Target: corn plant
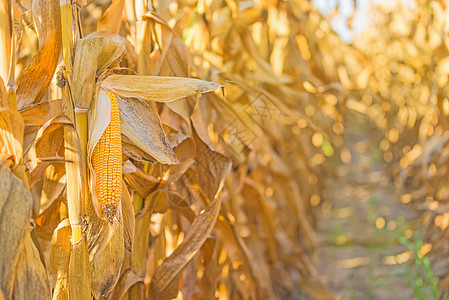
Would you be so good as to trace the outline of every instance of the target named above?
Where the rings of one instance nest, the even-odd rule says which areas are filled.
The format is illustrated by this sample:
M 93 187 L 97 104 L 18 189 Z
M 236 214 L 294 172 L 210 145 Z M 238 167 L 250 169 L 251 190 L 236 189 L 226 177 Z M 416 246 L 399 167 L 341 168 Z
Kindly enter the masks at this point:
M 320 63 L 339 54 L 328 44 L 335 43 L 354 51 L 340 42 L 328 27 L 322 26 L 323 18 L 307 1 L 272 2 L 202 1 L 189 3 L 182 1 L 60 1 L 44 0 L 24 1 L 4 0 L 0 7 L 0 47 L 0 164 L 1 248 L 10 250 L 1 256 L 0 289 L 6 299 L 172 299 L 276 299 L 306 294 L 317 299 L 335 299 L 321 280 L 315 268 L 317 253 L 313 208 L 320 203 L 321 179 L 332 155 L 341 146 L 342 116 L 347 93 L 340 82 L 335 66 Z M 326 42 L 312 38 L 316 30 L 326 30 Z M 306 20 L 301 17 L 305 12 L 312 17 Z

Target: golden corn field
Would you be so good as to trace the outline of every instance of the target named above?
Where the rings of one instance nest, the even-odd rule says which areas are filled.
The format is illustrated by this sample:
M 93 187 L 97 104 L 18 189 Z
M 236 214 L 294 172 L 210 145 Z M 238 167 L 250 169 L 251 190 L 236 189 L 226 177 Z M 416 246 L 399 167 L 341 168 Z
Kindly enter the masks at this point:
M 449 299 L 449 5 L 444 1 L 351 1 L 351 13 L 345 17 L 340 8 L 347 0 L 336 1 L 327 13 L 316 8 L 319 1 L 299 0 L 0 0 L 0 299 L 178 299 L 182 300 L 223 299 Z M 344 42 L 335 25 L 343 17 L 347 30 L 359 29 L 351 42 Z M 369 3 L 363 15 L 358 2 Z

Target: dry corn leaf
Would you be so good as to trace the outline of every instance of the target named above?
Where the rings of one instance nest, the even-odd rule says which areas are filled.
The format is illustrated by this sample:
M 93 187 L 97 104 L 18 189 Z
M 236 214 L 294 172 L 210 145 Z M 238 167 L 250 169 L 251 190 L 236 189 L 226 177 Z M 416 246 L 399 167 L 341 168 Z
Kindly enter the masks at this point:
M 151 57 L 152 45 L 152 33 L 150 21 L 147 17 L 143 19 L 136 22 L 136 29 L 137 33 L 135 34 L 139 37 L 137 40 L 136 46 L 137 58 L 138 62 L 137 67 L 138 74 L 145 75 L 151 75 L 151 68 L 152 64 L 150 59 L 147 58 Z M 128 9 L 131 10 L 134 12 L 134 9 Z
M 138 147 L 133 144 L 126 136 L 122 135 L 122 148 L 123 154 L 135 160 L 140 161 L 144 161 L 148 162 L 155 163 L 156 161 L 153 157 Z
M 0 4 L 0 80 L 8 84 L 10 75 L 12 49 L 13 45 L 12 37 L 13 27 L 11 9 L 11 1 L 2 1 Z M 5 106 L 0 106 L 1 107 L 7 107 Z
M 14 275 L 26 234 L 30 225 L 30 218 L 32 203 L 32 196 L 23 182 L 13 175 L 10 170 L 0 168 L 0 233 L 0 249 L 10 249 L 7 251 L 3 251 L 1 258 L 0 279 L 0 287 L 7 299 L 11 299 L 13 291 Z
M 176 147 L 190 137 L 186 135 L 185 135 L 175 128 L 167 124 L 163 124 L 163 128 L 168 138 L 169 142 L 170 145 L 174 148 Z
M 60 212 L 62 200 L 62 197 L 58 199 L 50 206 L 36 217 L 36 225 L 33 233 L 36 237 L 39 243 L 39 251 L 44 261 L 46 266 L 49 266 L 50 256 L 50 252 L 51 240 L 55 230 L 59 224 L 61 217 Z
M 166 192 L 158 192 L 148 196 L 145 200 L 145 204 L 144 208 L 138 213 L 142 213 L 145 212 L 148 208 L 153 213 L 164 214 L 167 212 L 168 208 L 168 197 Z
M 89 260 L 89 255 L 88 246 L 85 238 L 81 238 L 78 244 L 72 245 L 70 256 L 69 265 L 68 287 L 69 291 L 69 299 L 90 299 L 91 295 L 91 283 L 92 281 L 90 277 L 91 274 Z
M 219 217 L 215 226 L 215 231 L 220 241 L 224 241 L 223 246 L 232 264 L 239 267 L 234 270 L 238 274 L 240 278 L 245 278 L 243 283 L 245 287 L 244 287 L 243 291 L 241 286 L 237 286 L 239 289 L 242 295 L 247 295 L 246 299 L 259 299 L 258 295 L 261 293 L 262 289 L 256 278 L 255 271 L 256 267 L 255 263 L 252 263 L 249 257 L 249 251 L 250 251 L 240 236 L 236 232 L 234 227 L 222 217 Z
M 33 58 L 30 64 L 21 74 L 18 80 L 17 87 L 17 102 L 19 110 L 28 107 L 28 105 L 39 102 L 46 92 L 55 72 L 61 51 L 62 43 L 60 12 L 59 2 L 51 0 L 34 0 L 32 10 L 35 26 L 38 34 L 39 42 L 39 48 L 38 52 Z
M 135 274 L 131 269 L 128 269 L 124 272 L 122 272 L 122 275 L 117 283 L 110 296 L 109 299 L 122 299 L 125 294 L 131 287 L 132 286 L 139 282 L 143 283 L 143 278 L 140 277 Z
M 123 237 L 124 235 L 123 225 L 119 224 L 109 242 L 100 254 L 95 257 L 91 264 L 92 292 L 93 296 L 97 299 L 100 299 L 108 295 L 118 281 L 124 257 L 125 250 Z
M 68 283 L 69 263 L 71 248 L 70 235 L 71 237 L 71 229 L 69 221 L 66 217 L 54 231 L 51 241 L 50 250 L 50 262 L 48 270 L 49 279 L 52 291 L 54 288 L 53 295 L 53 299 L 68 300 Z
M 215 291 L 217 282 L 221 268 L 218 261 L 219 251 L 220 248 L 215 240 L 210 239 L 205 243 L 209 242 L 214 245 L 211 247 L 213 250 L 209 256 L 204 258 L 204 262 L 205 268 L 201 278 L 200 279 L 194 293 L 191 298 L 192 300 L 211 299 L 215 299 Z
M 4 108 L 5 109 L 10 108 L 10 105 L 8 95 L 3 81 L 1 77 L 0 80 L 0 108 Z
M 45 300 L 50 299 L 51 295 L 46 271 L 40 258 L 40 254 L 33 241 L 29 233 L 27 233 L 25 239 L 15 272 L 15 278 L 13 294 L 13 299 L 28 299 Z
M 10 109 L 0 108 L 0 166 L 4 160 L 9 159 L 13 159 L 15 166 L 22 162 L 23 147 L 24 125 L 23 120 L 19 113 Z
M 120 110 L 122 134 L 127 137 L 127 140 L 162 164 L 178 164 L 179 162 L 170 145 L 169 144 L 161 123 L 155 104 L 151 101 L 145 101 L 145 102 L 135 98 L 118 98 L 119 110 Z
M 199 215 L 194 220 L 182 243 L 175 250 L 169 257 L 167 257 L 157 269 L 150 284 L 149 294 L 151 299 L 164 299 L 175 296 L 178 292 L 177 287 L 178 281 L 182 271 L 204 243 L 212 230 L 216 221 L 221 203 L 221 199 L 217 198 Z
M 125 259 L 128 263 L 130 267 L 129 271 L 132 271 L 131 280 L 136 277 L 142 280 L 146 277 L 147 269 L 147 264 L 148 246 L 150 239 L 150 235 L 151 213 L 149 209 L 145 213 L 136 215 L 135 226 L 135 238 L 133 248 L 134 254 L 126 253 Z M 144 297 L 145 293 L 145 286 L 143 283 L 139 283 L 133 286 L 134 292 L 132 293 L 136 294 L 137 292 L 136 298 L 139 299 Z M 141 282 L 138 279 L 137 282 Z
M 119 35 L 108 32 L 100 31 L 102 32 L 94 32 L 88 35 L 87 37 L 103 37 L 110 40 L 124 45 L 126 48 L 123 59 L 121 59 L 120 64 L 120 66 L 125 67 L 126 67 L 132 70 L 136 70 L 137 68 L 137 59 L 138 61 L 137 54 L 135 48 L 126 38 Z
M 122 196 L 121 202 L 122 208 L 122 218 L 124 238 L 124 246 L 129 252 L 133 252 L 133 247 L 135 232 L 135 215 L 132 200 L 125 183 L 123 181 Z
M 134 172 L 124 172 L 124 177 L 126 181 L 134 191 L 138 193 L 140 196 L 145 197 L 151 192 L 155 190 L 161 181 L 137 168 L 128 160 L 124 165 L 124 170 L 126 166 L 131 168 L 131 164 L 134 168 Z
M 180 194 L 176 192 L 169 191 L 168 193 L 167 191 L 168 197 L 168 202 L 170 209 L 174 210 L 178 212 L 186 218 L 189 222 L 193 223 L 194 220 L 196 216 L 195 212 L 191 209 L 189 201 Z
M 153 30 L 153 34 L 152 36 L 159 47 L 157 55 L 153 52 L 152 55 L 152 70 L 151 74 L 160 75 L 160 72 L 162 64 L 165 60 L 166 55 L 171 43 L 174 33 L 170 26 L 164 22 L 159 18 L 151 11 L 148 11 L 143 17 L 143 19 L 149 18 L 151 26 Z
M 72 96 L 75 102 L 75 107 L 85 108 L 89 108 L 95 90 L 96 76 L 102 73 L 107 67 L 121 56 L 125 50 L 125 46 L 121 44 L 102 37 L 87 37 L 79 40 L 76 44 L 73 68 L 72 83 Z
M 35 138 L 24 154 L 25 162 L 31 174 L 31 186 L 41 179 L 43 174 L 50 163 L 50 162 L 44 158 L 54 158 L 59 152 L 63 144 L 64 132 L 63 125 L 72 123 L 64 116 L 60 116 L 46 122 L 39 130 Z
M 63 101 L 59 99 L 59 100 L 50 101 L 28 106 L 28 107 L 20 112 L 26 126 L 31 126 L 42 125 L 50 120 L 55 118 L 58 116 L 62 115 L 63 111 Z
M 213 197 L 219 188 L 220 182 L 224 179 L 231 169 L 232 163 L 229 158 L 218 151 L 209 140 L 206 134 L 203 135 L 208 143 L 205 142 L 199 135 L 197 130 L 194 130 L 194 139 L 195 141 L 197 154 L 195 158 L 196 162 L 196 166 L 198 169 L 198 174 L 204 174 L 204 176 L 199 176 L 198 179 L 204 191 L 209 199 L 213 198 Z M 195 129 L 199 127 L 195 125 Z M 197 124 L 195 121 L 193 124 Z
M 174 76 L 184 77 L 188 77 L 190 73 L 190 54 L 187 48 L 179 37 L 174 36 L 171 41 L 170 46 L 166 54 L 166 58 L 163 63 L 161 69 L 160 74 L 169 74 L 167 69 L 169 69 Z
M 197 79 L 176 77 L 148 76 L 112 75 L 108 77 L 101 83 L 102 87 L 112 91 L 118 95 L 124 97 L 133 97 L 151 100 L 158 102 L 168 102 L 183 98 L 197 94 L 210 92 L 222 86 L 215 83 Z
M 121 23 L 121 19 L 123 12 L 125 0 L 113 0 L 110 5 L 106 11 L 100 19 L 97 24 L 97 31 L 104 31 L 109 32 L 114 34 L 118 34 L 120 30 Z
M 272 262 L 275 263 L 277 262 L 277 252 L 276 250 L 279 246 L 276 239 L 276 230 L 274 222 L 274 218 L 265 198 L 264 197 L 260 187 L 258 189 L 255 183 L 248 178 L 246 180 L 247 184 L 243 187 L 242 191 L 242 195 L 247 202 L 249 206 L 249 210 L 254 212 L 260 220 L 261 225 L 265 233 L 264 235 L 266 240 L 265 244 Z
M 65 166 L 62 162 L 58 164 L 52 164 L 48 166 L 45 172 L 44 180 L 41 193 L 40 204 L 40 209 L 43 210 L 47 209 L 58 197 L 60 197 L 65 188 L 66 183 L 65 172 Z
M 88 216 L 88 225 L 86 230 L 88 246 L 89 250 L 89 261 L 94 261 L 96 257 L 101 254 L 101 253 L 108 244 L 118 226 L 118 221 L 114 221 L 114 225 L 98 217 L 95 211 L 93 211 L 93 206 L 91 211 L 90 209 Z

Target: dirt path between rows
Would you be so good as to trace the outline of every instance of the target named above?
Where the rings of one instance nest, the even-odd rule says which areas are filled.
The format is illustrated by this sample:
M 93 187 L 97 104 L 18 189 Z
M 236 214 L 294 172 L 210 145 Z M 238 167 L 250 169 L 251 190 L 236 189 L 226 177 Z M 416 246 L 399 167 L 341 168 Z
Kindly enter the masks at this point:
M 404 262 L 410 254 L 407 247 L 400 243 L 401 236 L 410 237 L 419 214 L 398 201 L 398 192 L 387 172 L 386 166 L 378 147 L 381 137 L 378 133 L 371 131 L 363 115 L 349 113 L 345 126 L 345 144 L 348 150 L 345 155 L 347 162 L 339 164 L 336 177 L 327 179 L 326 188 L 318 216 L 318 233 L 320 245 L 320 257 L 318 263 L 318 270 L 329 287 L 343 299 L 416 299 L 412 287 L 414 283 L 420 284 L 418 276 L 414 276 L 413 263 L 413 256 Z M 347 160 L 350 152 L 351 160 Z

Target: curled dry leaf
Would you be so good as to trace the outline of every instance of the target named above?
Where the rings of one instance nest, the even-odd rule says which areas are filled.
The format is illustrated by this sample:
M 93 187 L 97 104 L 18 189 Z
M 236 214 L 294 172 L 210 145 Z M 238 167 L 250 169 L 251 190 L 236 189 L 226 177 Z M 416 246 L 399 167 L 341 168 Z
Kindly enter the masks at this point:
M 12 47 L 13 42 L 12 37 L 13 25 L 11 17 L 11 1 L 2 1 L 0 4 L 0 77 L 1 83 L 8 83 L 10 74 Z M 8 107 L 6 106 L 0 106 L 1 107 Z
M 33 58 L 28 68 L 23 71 L 18 80 L 17 96 L 18 108 L 22 109 L 33 103 L 37 103 L 45 94 L 55 72 L 61 51 L 62 43 L 60 12 L 59 2 L 50 0 L 34 0 L 32 9 L 35 25 L 39 39 L 39 51 Z
M 61 210 L 62 197 L 60 197 L 41 213 L 39 215 L 36 219 L 36 225 L 33 232 L 39 243 L 39 249 L 41 256 L 42 256 L 46 266 L 49 266 L 51 241 L 53 235 L 56 228 L 57 228 L 61 221 L 60 208 Z
M 117 282 L 119 278 L 125 252 L 124 243 L 124 229 L 122 224 L 119 224 L 117 229 L 113 234 L 109 242 L 100 254 L 98 254 L 91 264 L 92 292 L 93 296 L 97 299 L 100 299 L 108 295 Z
M 162 164 L 175 164 L 179 163 L 168 141 L 162 126 L 155 104 L 151 101 L 141 101 L 135 98 L 118 98 L 119 109 L 121 118 L 122 130 L 122 134 L 127 137 L 127 140 Z
M 3 81 L 1 77 L 0 78 L 0 108 L 4 108 L 5 109 L 10 108 L 10 106 L 7 92 Z
M 85 238 L 81 238 L 79 243 L 72 245 L 70 256 L 69 265 L 68 279 L 69 299 L 90 299 L 91 295 L 91 283 L 92 281 L 90 277 L 91 273 L 90 270 L 89 257 L 88 246 Z
M 139 282 L 143 283 L 143 278 L 140 277 L 130 269 L 128 269 L 124 272 L 122 272 L 122 275 L 116 285 L 116 286 L 113 291 L 109 298 L 110 299 L 122 299 L 122 298 L 125 294 L 131 287 L 132 286 Z
M 177 77 L 147 76 L 111 75 L 102 82 L 103 87 L 115 92 L 118 95 L 124 97 L 135 97 L 160 102 L 168 102 L 201 93 L 205 93 L 213 91 L 222 86 L 216 83 L 197 79 Z
M 8 251 L 4 251 L 0 259 L 0 288 L 3 292 L 6 298 L 10 299 L 13 293 L 14 275 L 26 234 L 29 227 L 29 223 L 32 204 L 32 195 L 26 187 L 24 183 L 16 177 L 7 169 L 0 169 L 0 233 L 0 249 L 9 249 Z
M 102 37 L 87 37 L 79 40 L 76 44 L 72 78 L 73 90 L 73 97 L 76 107 L 89 108 L 95 88 L 96 76 L 102 73 L 109 65 L 120 57 L 125 50 L 125 47 L 121 44 Z
M 124 177 L 126 181 L 134 191 L 138 193 L 140 196 L 145 197 L 151 192 L 155 190 L 161 181 L 137 168 L 128 160 L 125 163 L 124 167 L 130 168 L 134 167 L 134 171 L 130 172 L 124 172 Z
M 20 112 L 26 126 L 42 125 L 50 120 L 62 115 L 63 111 L 63 101 L 59 99 L 59 100 L 44 102 L 34 105 L 29 106 L 25 109 Z
M 92 206 L 92 208 L 89 211 L 87 219 L 88 221 L 88 225 L 86 230 L 88 247 L 89 251 L 89 260 L 90 262 L 94 261 L 97 256 L 101 254 L 101 253 L 108 244 L 113 236 L 120 222 L 116 221 L 112 224 L 98 217 Z
M 66 217 L 58 226 L 54 231 L 51 241 L 50 248 L 50 262 L 48 272 L 51 289 L 54 290 L 53 295 L 53 299 L 64 299 L 68 300 L 68 285 L 69 267 L 69 263 L 71 248 L 70 235 L 71 237 L 71 227 L 68 219 Z
M 114 34 L 118 34 L 120 30 L 121 23 L 121 19 L 123 12 L 125 0 L 113 0 L 111 4 L 98 22 L 97 25 L 97 31 L 104 31 L 109 32 Z
M 45 175 L 43 183 L 40 201 L 40 209 L 44 210 L 50 206 L 57 198 L 61 196 L 61 195 L 64 190 L 66 184 L 65 167 L 64 163 L 55 163 L 57 164 L 52 164 L 48 166 L 45 172 Z
M 39 252 L 34 243 L 29 233 L 26 233 L 25 241 L 15 270 L 15 278 L 13 294 L 13 299 L 28 299 L 45 300 L 50 299 L 51 295 L 46 271 L 40 257 Z
M 25 162 L 31 174 L 31 185 L 34 185 L 42 176 L 50 162 L 45 160 L 45 158 L 49 157 L 53 158 L 58 154 L 63 143 L 64 133 L 63 124 L 71 124 L 71 122 L 66 116 L 60 116 L 46 122 L 39 130 L 36 136 L 26 151 L 25 155 Z
M 125 248 L 130 252 L 133 252 L 133 247 L 135 232 L 135 215 L 132 200 L 125 183 L 123 181 L 122 196 L 122 221 L 123 225 L 124 243 Z
M 205 243 L 213 244 L 210 248 L 214 249 L 205 257 L 205 269 L 199 282 L 194 294 L 192 296 L 192 300 L 211 299 L 215 299 L 215 288 L 221 268 L 219 264 L 218 259 L 219 253 L 221 249 L 217 244 L 215 240 L 210 239 Z
M 136 70 L 137 66 L 137 54 L 135 49 L 133 45 L 125 38 L 124 37 L 117 34 L 110 33 L 110 32 L 101 31 L 99 32 L 94 32 L 88 35 L 86 38 L 91 37 L 102 37 L 124 45 L 126 49 L 123 57 L 120 61 L 120 66 L 123 66 L 128 68 L 132 70 Z
M 22 162 L 23 145 L 24 127 L 23 119 L 18 112 L 8 109 L 0 108 L 0 166 L 3 160 L 9 159 L 13 159 L 15 166 Z
M 198 173 L 203 174 L 208 174 L 205 176 L 199 176 L 199 180 L 208 198 L 212 198 L 219 188 L 221 182 L 231 170 L 232 164 L 229 158 L 218 151 L 211 143 L 208 145 L 202 141 L 195 131 L 194 136 L 196 145 L 197 145 L 196 165 L 198 169 Z
M 151 281 L 149 294 L 151 299 L 165 299 L 168 297 L 175 297 L 178 292 L 177 281 L 178 281 L 182 271 L 204 243 L 214 226 L 218 215 L 221 203 L 221 199 L 217 198 L 199 215 L 194 220 L 181 245 L 177 247 L 173 253 L 163 261 L 163 262 L 157 269 Z

